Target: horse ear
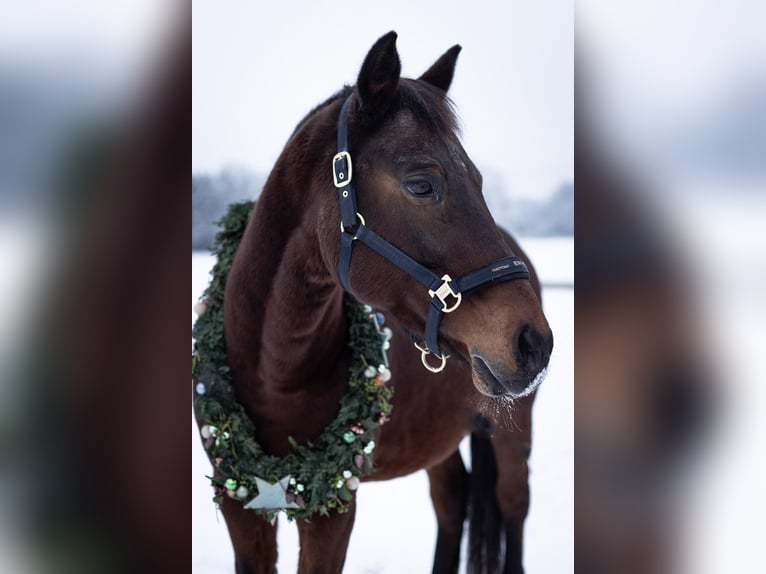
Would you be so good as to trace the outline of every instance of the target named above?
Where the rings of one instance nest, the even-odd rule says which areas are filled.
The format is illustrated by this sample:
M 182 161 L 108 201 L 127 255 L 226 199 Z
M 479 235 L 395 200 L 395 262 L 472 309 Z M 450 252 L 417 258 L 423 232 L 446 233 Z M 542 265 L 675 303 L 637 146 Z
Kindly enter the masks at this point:
M 447 92 L 451 84 L 453 78 L 457 58 L 462 48 L 460 45 L 455 45 L 442 55 L 419 79 L 428 83 L 446 92 Z
M 399 82 L 401 66 L 396 47 L 397 32 L 391 31 L 377 40 L 368 53 L 361 68 L 357 82 L 357 90 L 360 101 L 360 113 L 364 123 L 372 123 L 381 118 L 387 111 L 392 101 Z

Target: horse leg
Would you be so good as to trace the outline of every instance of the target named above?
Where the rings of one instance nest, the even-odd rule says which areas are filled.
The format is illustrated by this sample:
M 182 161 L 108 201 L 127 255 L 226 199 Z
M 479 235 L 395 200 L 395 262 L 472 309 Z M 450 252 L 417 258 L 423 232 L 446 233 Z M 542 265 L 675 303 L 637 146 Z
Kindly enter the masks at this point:
M 505 574 L 523 574 L 523 529 L 529 506 L 528 459 L 531 449 L 531 409 L 534 396 L 520 400 L 514 409 L 512 429 L 493 428 L 490 438 L 497 463 L 497 473 L 496 494 L 505 530 Z
M 277 543 L 276 539 L 277 529 L 276 523 L 272 526 L 263 516 L 251 510 L 244 509 L 241 502 L 224 498 L 221 509 L 227 524 L 235 555 L 235 574 L 272 574 L 276 572 L 277 552 Z
M 350 536 L 354 522 L 356 505 L 354 500 L 351 504 L 348 512 L 343 514 L 333 513 L 328 517 L 312 516 L 311 522 L 299 521 L 298 526 L 300 542 L 300 550 L 298 574 L 340 574 L 343 568 Z
M 460 548 L 466 511 L 468 492 L 468 476 L 459 451 L 458 449 L 443 461 L 427 469 L 430 485 L 430 493 L 436 515 L 438 527 L 438 532 L 433 569 L 433 574 L 456 574 L 459 566 Z

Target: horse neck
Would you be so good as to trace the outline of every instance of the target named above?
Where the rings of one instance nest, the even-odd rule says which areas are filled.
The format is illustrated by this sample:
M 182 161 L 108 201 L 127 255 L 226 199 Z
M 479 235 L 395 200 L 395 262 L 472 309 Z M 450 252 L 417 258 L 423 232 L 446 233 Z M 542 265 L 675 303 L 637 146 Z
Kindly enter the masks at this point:
M 317 231 L 317 209 L 307 197 L 311 197 L 309 186 L 292 178 L 287 155 L 274 169 L 259 199 L 233 264 L 227 285 L 225 300 L 225 316 L 227 352 L 238 397 L 248 413 L 257 423 L 259 438 L 270 451 L 277 454 L 288 449 L 286 437 L 291 435 L 300 442 L 314 439 L 334 416 L 339 398 L 345 392 L 347 376 L 346 325 L 342 289 L 321 256 Z
M 255 349 L 248 344 L 248 354 L 258 362 L 250 361 L 263 385 L 288 390 L 306 387 L 303 380 L 326 374 L 328 362 L 334 362 L 345 347 L 345 319 L 342 290 L 322 259 L 311 207 L 290 205 L 287 187 L 278 178 L 271 178 L 258 202 L 253 219 L 243 241 L 241 263 L 246 261 L 250 270 L 236 288 L 251 304 L 248 314 L 235 310 L 237 324 L 245 325 L 251 334 L 258 333 L 259 346 Z

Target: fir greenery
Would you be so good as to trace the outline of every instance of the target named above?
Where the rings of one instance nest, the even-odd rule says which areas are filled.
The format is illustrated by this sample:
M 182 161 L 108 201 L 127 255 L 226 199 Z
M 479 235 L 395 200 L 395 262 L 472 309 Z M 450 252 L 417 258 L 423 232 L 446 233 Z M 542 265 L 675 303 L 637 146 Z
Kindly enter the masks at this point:
M 218 223 L 221 227 L 213 251 L 217 258 L 210 283 L 204 295 L 207 309 L 197 320 L 193 328 L 192 380 L 195 387 L 202 382 L 204 394 L 195 393 L 194 405 L 198 420 L 207 427 L 210 435 L 205 441 L 205 448 L 216 470 L 211 480 L 215 488 L 215 502 L 220 504 L 224 495 L 246 502 L 257 494 L 255 476 L 272 483 L 288 475 L 294 477 L 287 489 L 287 500 L 301 506 L 284 510 L 289 519 L 305 519 L 316 513 L 327 517 L 331 511 L 346 512 L 352 499 L 349 481 L 371 471 L 375 431 L 390 412 L 392 391 L 379 376 L 373 375 L 370 366 L 377 367 L 384 362 L 382 347 L 383 338 L 378 327 L 371 319 L 371 309 L 347 295 L 346 304 L 350 358 L 348 390 L 342 398 L 335 418 L 315 441 L 300 445 L 290 438 L 293 451 L 283 458 L 266 454 L 255 439 L 255 426 L 235 396 L 226 356 L 223 323 L 223 299 L 226 281 L 235 254 L 254 206 L 254 201 L 231 204 L 227 213 Z M 272 519 L 276 510 L 258 510 Z

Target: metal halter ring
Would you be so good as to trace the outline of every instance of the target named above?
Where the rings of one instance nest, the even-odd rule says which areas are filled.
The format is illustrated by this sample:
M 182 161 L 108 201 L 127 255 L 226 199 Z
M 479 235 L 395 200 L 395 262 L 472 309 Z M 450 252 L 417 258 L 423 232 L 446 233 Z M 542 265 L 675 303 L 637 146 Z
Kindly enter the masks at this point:
M 361 223 L 361 225 L 366 225 L 366 222 L 363 216 L 358 212 L 355 213 L 357 217 Z M 345 233 L 345 229 L 343 225 L 343 222 L 341 220 L 340 227 L 341 233 Z M 357 240 L 356 236 L 354 236 L 353 240 Z
M 435 367 L 431 366 L 428 362 L 426 357 L 433 353 L 426 347 L 422 347 L 416 342 L 414 342 L 414 346 L 421 352 L 421 361 L 424 367 L 428 370 L 433 373 L 438 373 L 444 370 L 446 366 L 446 362 L 450 355 L 434 355 L 440 358 L 441 362 L 439 366 Z
M 429 296 L 432 298 L 437 297 L 440 301 L 443 307 L 442 307 L 441 311 L 445 313 L 449 313 L 457 309 L 462 300 L 462 293 L 453 291 L 450 285 L 452 278 L 447 273 L 441 278 L 443 282 L 435 291 L 428 289 Z M 451 307 L 447 305 L 446 299 L 450 296 L 455 297 L 455 302 Z

